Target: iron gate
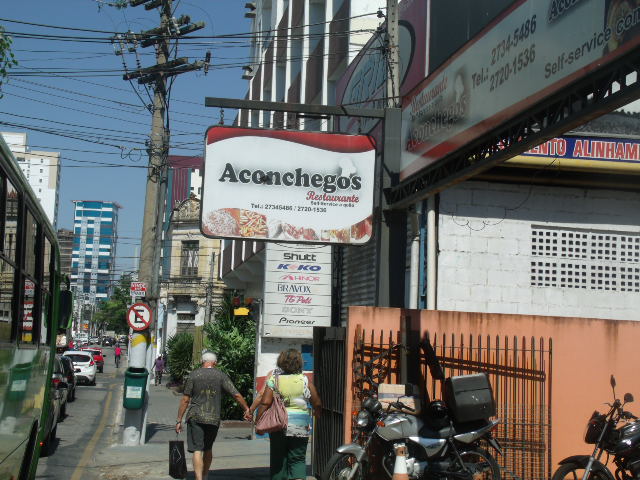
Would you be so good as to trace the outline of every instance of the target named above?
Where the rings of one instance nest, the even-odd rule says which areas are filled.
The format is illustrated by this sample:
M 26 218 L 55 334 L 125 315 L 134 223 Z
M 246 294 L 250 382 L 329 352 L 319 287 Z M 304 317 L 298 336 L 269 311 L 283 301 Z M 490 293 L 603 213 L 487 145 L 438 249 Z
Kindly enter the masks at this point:
M 346 329 L 341 327 L 315 327 L 313 335 L 314 345 L 314 383 L 322 402 L 322 415 L 316 420 L 313 434 L 312 457 L 313 474 L 318 476 L 333 454 L 338 446 L 344 443 L 344 428 L 345 378 L 345 343 Z
M 552 343 L 543 339 L 506 337 L 488 337 L 439 334 L 431 340 L 446 377 L 481 372 L 489 373 L 497 408 L 497 416 L 501 421 L 495 434 L 503 447 L 504 455 L 497 457 L 504 479 L 546 480 L 551 477 L 551 377 Z M 353 381 L 350 387 L 354 410 L 360 405 L 360 400 L 376 389 L 378 383 L 413 383 L 421 387 L 421 392 L 431 399 L 441 399 L 440 383 L 427 374 L 428 368 L 424 352 L 420 353 L 421 334 L 415 331 L 398 332 L 368 331 L 359 328 L 356 333 L 353 358 Z M 426 332 L 421 341 L 428 341 L 430 336 Z M 397 348 L 403 344 L 409 348 Z

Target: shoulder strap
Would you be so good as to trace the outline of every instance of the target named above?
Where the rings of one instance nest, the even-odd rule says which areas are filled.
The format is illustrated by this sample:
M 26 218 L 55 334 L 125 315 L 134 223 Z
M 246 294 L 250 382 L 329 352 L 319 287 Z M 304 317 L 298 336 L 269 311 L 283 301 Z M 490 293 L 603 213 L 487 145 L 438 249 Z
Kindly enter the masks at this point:
M 309 387 L 309 380 L 307 376 L 303 374 L 303 394 L 305 399 L 310 399 L 311 395 Z

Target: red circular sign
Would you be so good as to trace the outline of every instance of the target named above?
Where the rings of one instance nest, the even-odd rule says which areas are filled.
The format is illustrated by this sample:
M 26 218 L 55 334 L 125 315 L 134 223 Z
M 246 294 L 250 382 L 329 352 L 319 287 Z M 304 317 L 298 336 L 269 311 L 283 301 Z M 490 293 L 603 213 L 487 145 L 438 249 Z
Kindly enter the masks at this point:
M 152 319 L 152 312 L 149 305 L 142 303 L 136 303 L 129 308 L 127 314 L 127 324 L 135 331 L 140 331 L 148 329 Z

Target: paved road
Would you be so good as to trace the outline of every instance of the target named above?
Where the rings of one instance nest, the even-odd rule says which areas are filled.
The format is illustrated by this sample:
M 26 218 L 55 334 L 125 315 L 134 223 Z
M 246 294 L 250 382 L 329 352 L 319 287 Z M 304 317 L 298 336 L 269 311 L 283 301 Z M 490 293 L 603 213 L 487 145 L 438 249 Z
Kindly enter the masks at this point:
M 117 429 L 116 420 L 117 407 L 120 401 L 120 391 L 123 381 L 124 364 L 117 370 L 114 364 L 114 355 L 112 346 L 103 349 L 106 354 L 104 373 L 97 373 L 96 386 L 81 385 L 77 387 L 76 400 L 67 405 L 67 416 L 58 426 L 55 450 L 49 457 L 40 459 L 36 479 L 61 480 L 76 480 L 93 477 L 87 468 L 94 458 L 102 454 L 101 448 L 111 442 L 111 437 Z

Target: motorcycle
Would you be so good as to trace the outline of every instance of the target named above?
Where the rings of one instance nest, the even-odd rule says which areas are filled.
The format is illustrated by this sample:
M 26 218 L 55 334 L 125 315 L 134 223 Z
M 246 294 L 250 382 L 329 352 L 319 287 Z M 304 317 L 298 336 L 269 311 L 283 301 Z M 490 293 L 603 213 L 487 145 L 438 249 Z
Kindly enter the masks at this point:
M 488 379 L 485 374 L 469 375 L 445 379 L 439 364 L 432 364 L 436 352 L 431 352 L 429 366 L 434 377 L 444 382 L 444 402 L 437 400 L 429 403 L 424 421 L 411 413 L 415 410 L 401 401 L 390 402 L 385 410 L 375 395 L 364 400 L 356 418 L 356 432 L 352 443 L 339 446 L 321 474 L 321 480 L 360 480 L 368 478 L 371 470 L 370 460 L 380 464 L 372 470 L 383 471 L 387 478 L 392 478 L 397 454 L 406 453 L 407 476 L 412 479 L 500 480 L 500 468 L 491 453 L 479 445 L 482 439 L 502 455 L 500 445 L 491 433 L 499 424 L 499 420 L 488 420 L 496 411 Z M 455 391 L 458 384 L 467 388 L 471 386 L 486 385 L 488 392 L 477 390 L 471 402 L 464 405 L 456 404 Z M 371 446 L 374 440 L 382 446 L 382 456 L 373 454 Z M 478 405 L 478 400 L 488 402 L 490 397 L 490 405 Z
M 591 455 L 577 455 L 568 457 L 560 462 L 560 466 L 553 475 L 552 480 L 561 480 L 566 478 L 588 480 L 640 480 L 640 422 L 637 417 L 630 412 L 623 409 L 625 405 L 634 401 L 633 395 L 629 393 L 625 394 L 622 402 L 616 398 L 615 390 L 616 382 L 613 374 L 609 380 L 613 391 L 614 403 L 607 403 L 609 410 L 605 415 L 595 411 L 589 420 L 584 440 L 588 444 L 595 444 L 594 450 Z M 616 468 L 615 477 L 606 466 L 611 455 Z M 601 460 L 602 456 L 606 452 L 608 461 L 603 464 Z M 620 421 L 625 423 L 618 428 Z

